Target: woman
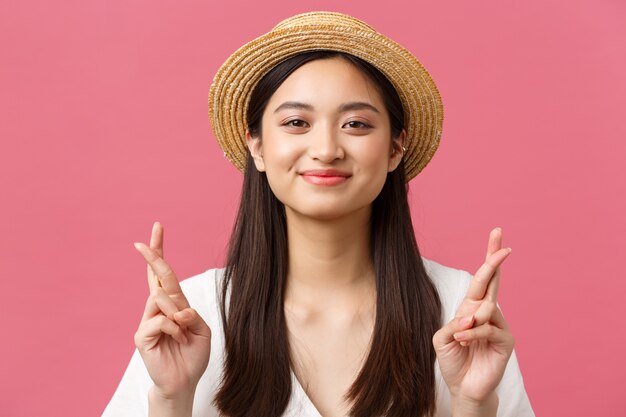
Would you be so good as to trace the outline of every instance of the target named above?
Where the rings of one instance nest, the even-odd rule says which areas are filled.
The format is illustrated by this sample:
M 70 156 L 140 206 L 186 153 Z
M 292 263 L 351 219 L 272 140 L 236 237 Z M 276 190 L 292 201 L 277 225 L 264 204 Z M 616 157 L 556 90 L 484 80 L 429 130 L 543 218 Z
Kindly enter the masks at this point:
M 180 283 L 163 258 L 163 227 L 155 222 L 149 247 L 138 242 L 135 246 L 147 262 L 151 292 L 135 340 L 137 351 L 104 415 L 197 416 L 425 416 L 533 416 L 513 352 L 514 340 L 497 305 L 499 266 L 511 251 L 501 247 L 501 229 L 495 228 L 490 235 L 485 263 L 473 276 L 420 257 L 410 220 L 406 182 L 424 168 L 438 146 L 442 121 L 440 97 L 429 75 L 410 53 L 357 19 L 339 13 L 315 12 L 294 16 L 238 50 L 219 69 L 208 96 L 211 123 L 224 153 L 245 175 L 238 216 L 230 242 L 226 269 L 213 269 Z

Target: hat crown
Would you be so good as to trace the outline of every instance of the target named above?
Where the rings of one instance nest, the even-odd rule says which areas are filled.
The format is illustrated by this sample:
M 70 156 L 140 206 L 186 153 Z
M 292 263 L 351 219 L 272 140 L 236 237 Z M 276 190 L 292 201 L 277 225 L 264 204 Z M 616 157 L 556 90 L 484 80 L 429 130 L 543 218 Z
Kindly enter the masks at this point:
M 355 29 L 359 29 L 367 31 L 375 31 L 375 29 L 366 23 L 349 15 L 337 12 L 319 11 L 313 11 L 299 14 L 288 18 L 278 23 L 272 30 L 272 31 L 303 26 L 310 24 L 318 26 L 320 25 L 339 26 L 347 27 Z

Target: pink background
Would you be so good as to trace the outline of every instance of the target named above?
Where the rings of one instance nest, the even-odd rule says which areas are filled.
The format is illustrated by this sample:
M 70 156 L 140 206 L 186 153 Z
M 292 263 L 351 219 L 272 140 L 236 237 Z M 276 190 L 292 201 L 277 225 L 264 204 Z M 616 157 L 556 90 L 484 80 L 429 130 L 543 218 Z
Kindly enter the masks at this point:
M 538 416 L 623 416 L 626 371 L 624 319 L 625 278 L 621 264 L 626 254 L 625 188 L 626 136 L 626 4 L 622 1 L 385 1 L 383 6 L 373 2 L 294 1 L 230 2 L 144 0 L 46 1 L 3 0 L 0 4 L 0 179 L 1 183 L 0 228 L 1 288 L 0 407 L 1 416 L 99 416 L 119 382 L 134 347 L 133 338 L 147 294 L 144 263 L 131 242 L 148 240 L 152 222 L 159 219 L 166 228 L 166 256 L 181 278 L 223 265 L 224 244 L 230 232 L 242 177 L 223 157 L 211 133 L 207 116 L 207 91 L 215 71 L 231 52 L 291 14 L 313 10 L 337 10 L 355 15 L 401 43 L 417 55 L 439 84 L 445 107 L 444 133 L 439 151 L 425 171 L 411 183 L 411 199 L 417 238 L 426 257 L 473 272 L 483 260 L 489 229 L 502 226 L 505 244 L 515 249 L 503 268 L 500 303 L 512 328 L 528 394 Z

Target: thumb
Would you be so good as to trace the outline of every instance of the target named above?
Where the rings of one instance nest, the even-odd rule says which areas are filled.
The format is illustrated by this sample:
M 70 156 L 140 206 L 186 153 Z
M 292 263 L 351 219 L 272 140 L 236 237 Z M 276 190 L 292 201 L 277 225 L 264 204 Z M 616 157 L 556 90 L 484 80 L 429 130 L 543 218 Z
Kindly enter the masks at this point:
M 437 331 L 433 337 L 433 345 L 436 350 L 440 350 L 450 343 L 455 342 L 454 333 L 471 328 L 474 322 L 474 315 L 469 316 L 463 316 L 454 318 L 444 326 Z
M 211 338 L 211 330 L 202 317 L 198 314 L 196 310 L 192 308 L 186 308 L 180 311 L 179 311 L 174 314 L 174 320 L 180 325 L 184 327 L 189 331 L 197 335 L 206 337 Z

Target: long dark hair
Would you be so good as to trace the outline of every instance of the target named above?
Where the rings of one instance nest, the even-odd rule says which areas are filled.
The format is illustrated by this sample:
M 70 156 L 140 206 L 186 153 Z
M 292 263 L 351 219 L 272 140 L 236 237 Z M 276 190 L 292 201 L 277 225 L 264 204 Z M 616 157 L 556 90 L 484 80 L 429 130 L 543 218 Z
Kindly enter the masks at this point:
M 239 210 L 229 244 L 225 273 L 219 301 L 225 335 L 225 360 L 223 377 L 214 402 L 223 415 L 234 417 L 246 416 L 275 417 L 283 414 L 290 399 L 292 362 L 283 307 L 288 262 L 285 208 L 270 189 L 265 173 L 259 172 L 248 153 Z M 407 198 L 407 188 L 402 161 L 397 168 L 388 174 L 383 188 L 372 204 L 370 239 L 371 256 L 376 274 L 376 317 L 369 353 L 361 371 L 345 396 L 352 404 L 351 417 L 390 416 L 431 416 L 435 410 L 434 351 L 431 338 L 440 326 L 441 307 L 438 295 L 425 270 L 414 235 Z M 351 55 L 332 51 L 315 51 L 297 55 L 277 65 L 259 82 L 250 99 L 247 117 L 248 128 L 252 136 L 260 136 L 262 114 L 272 94 L 293 71 L 311 60 L 340 57 L 348 60 L 372 80 L 379 89 L 390 117 L 392 140 L 398 137 L 404 126 L 404 115 L 399 95 L 386 77 L 370 64 Z

